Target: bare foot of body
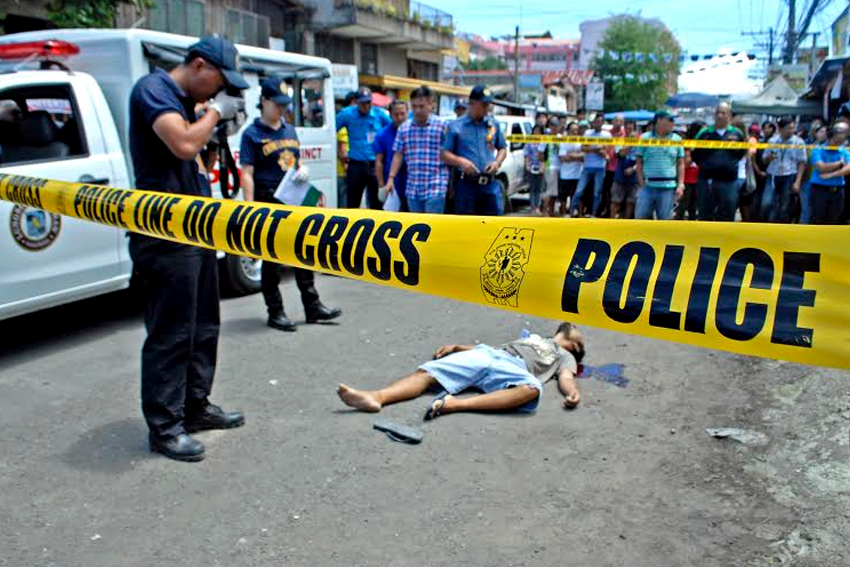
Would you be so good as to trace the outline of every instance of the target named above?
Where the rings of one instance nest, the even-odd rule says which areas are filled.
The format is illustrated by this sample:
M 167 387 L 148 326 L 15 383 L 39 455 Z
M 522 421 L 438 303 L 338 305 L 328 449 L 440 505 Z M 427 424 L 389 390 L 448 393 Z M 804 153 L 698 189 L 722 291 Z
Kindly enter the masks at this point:
M 347 405 L 358 410 L 371 413 L 375 413 L 380 411 L 382 406 L 374 396 L 370 393 L 354 389 L 340 383 L 338 390 L 338 395 L 343 402 Z

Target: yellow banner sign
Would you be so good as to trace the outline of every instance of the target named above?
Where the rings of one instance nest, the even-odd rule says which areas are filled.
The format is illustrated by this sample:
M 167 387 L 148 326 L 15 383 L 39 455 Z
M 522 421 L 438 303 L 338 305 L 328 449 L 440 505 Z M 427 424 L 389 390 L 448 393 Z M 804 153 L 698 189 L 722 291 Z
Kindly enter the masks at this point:
M 685 222 L 627 221 L 401 214 L 364 210 L 330 210 L 249 203 L 63 182 L 0 174 L 0 199 L 190 245 L 200 246 L 391 286 L 525 313 L 733 352 L 841 368 L 850 368 L 850 250 L 841 245 L 850 235 L 848 227 Z

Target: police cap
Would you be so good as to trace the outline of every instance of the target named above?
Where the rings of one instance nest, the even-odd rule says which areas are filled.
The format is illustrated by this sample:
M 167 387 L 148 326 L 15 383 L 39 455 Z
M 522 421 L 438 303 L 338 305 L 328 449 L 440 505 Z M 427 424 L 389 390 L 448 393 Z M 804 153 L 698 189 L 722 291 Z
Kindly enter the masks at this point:
M 493 100 L 491 91 L 484 86 L 480 85 L 474 87 L 471 91 L 469 98 L 470 101 L 477 101 L 485 103 L 489 103 Z
M 287 88 L 286 83 L 279 78 L 273 77 L 267 77 L 261 81 L 261 96 L 279 105 L 286 105 L 292 102 L 292 98 L 285 92 Z

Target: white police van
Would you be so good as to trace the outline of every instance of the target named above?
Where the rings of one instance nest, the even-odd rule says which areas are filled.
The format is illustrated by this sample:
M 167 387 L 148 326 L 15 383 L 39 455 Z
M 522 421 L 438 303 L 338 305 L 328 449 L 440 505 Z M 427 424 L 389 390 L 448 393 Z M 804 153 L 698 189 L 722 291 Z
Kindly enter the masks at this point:
M 137 80 L 158 66 L 169 68 L 182 61 L 187 47 L 198 38 L 135 29 L 131 30 L 50 30 L 0 36 L 0 172 L 68 181 L 94 183 L 129 189 L 133 179 L 128 136 L 130 92 Z M 132 270 L 125 233 L 117 229 L 0 201 L 0 319 L 6 318 L 129 287 Z M 312 182 L 324 195 L 324 206 L 336 207 L 336 139 L 330 62 L 326 59 L 239 45 L 242 70 L 252 89 L 245 92 L 249 125 L 258 114 L 259 82 L 263 76 L 282 76 L 291 88 L 302 159 L 309 167 Z M 233 294 L 251 293 L 259 290 L 259 261 L 220 254 L 222 282 Z M 238 154 L 241 131 L 228 139 L 234 154 Z M 218 171 L 212 172 L 214 194 L 218 196 Z M 321 112 L 321 100 L 329 111 Z

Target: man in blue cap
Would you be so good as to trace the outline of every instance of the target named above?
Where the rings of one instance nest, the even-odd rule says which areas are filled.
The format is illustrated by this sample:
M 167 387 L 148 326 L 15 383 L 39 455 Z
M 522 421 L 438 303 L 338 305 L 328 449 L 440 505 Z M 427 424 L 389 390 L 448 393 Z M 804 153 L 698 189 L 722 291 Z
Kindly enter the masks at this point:
M 246 201 L 278 203 L 274 196 L 275 191 L 289 170 L 295 168 L 294 179 L 306 183 L 308 176 L 306 169 L 300 166 L 300 145 L 295 127 L 284 119 L 292 103 L 291 97 L 285 92 L 287 85 L 281 78 L 269 77 L 261 82 L 260 116 L 243 133 L 240 146 L 240 161 L 242 168 L 242 184 Z M 263 261 L 261 276 L 261 288 L 268 312 L 268 326 L 283 331 L 296 331 L 296 326 L 286 315 L 280 290 L 279 264 Z M 312 271 L 299 268 L 293 268 L 308 323 L 331 320 L 341 316 L 341 309 L 329 309 L 321 303 L 314 282 L 314 275 Z M 286 203 L 290 205 L 300 205 L 303 203 Z
M 441 157 L 444 162 L 456 169 L 454 184 L 455 198 L 455 212 L 461 214 L 502 215 L 503 206 L 500 185 L 494 178 L 507 154 L 505 137 L 495 119 L 488 114 L 492 96 L 489 90 L 482 86 L 475 86 L 469 95 L 469 106 L 466 114 L 451 123 L 448 128 Z
M 468 102 L 464 99 L 458 99 L 455 105 L 454 110 L 456 119 L 460 118 L 466 114 L 468 109 Z
M 375 172 L 375 161 L 374 142 L 377 136 L 391 121 L 387 112 L 372 107 L 372 91 L 366 87 L 362 87 L 357 91 L 356 105 L 341 109 L 336 118 L 336 130 L 347 129 L 349 138 L 348 167 L 346 174 L 347 208 L 359 208 L 364 189 L 367 191 L 368 206 L 373 209 L 381 209 L 382 205 L 378 198 L 378 182 Z
M 144 314 L 147 336 L 142 349 L 141 380 L 142 409 L 150 431 L 150 449 L 177 460 L 198 461 L 204 458 L 204 445 L 187 433 L 207 429 L 226 429 L 244 425 L 244 415 L 239 412 L 227 412 L 209 402 L 215 369 L 220 321 L 216 251 L 171 242 L 137 234 L 130 234 L 130 252 L 146 305 Z M 184 61 L 169 72 L 159 69 L 138 81 L 131 92 L 129 139 L 137 189 L 201 196 L 205 195 L 197 159 L 220 121 L 239 120 L 245 100 L 230 93 L 249 87 L 238 70 L 238 54 L 232 43 L 221 38 L 207 37 L 189 47 Z M 199 119 L 194 112 L 198 103 L 206 104 L 206 112 Z

